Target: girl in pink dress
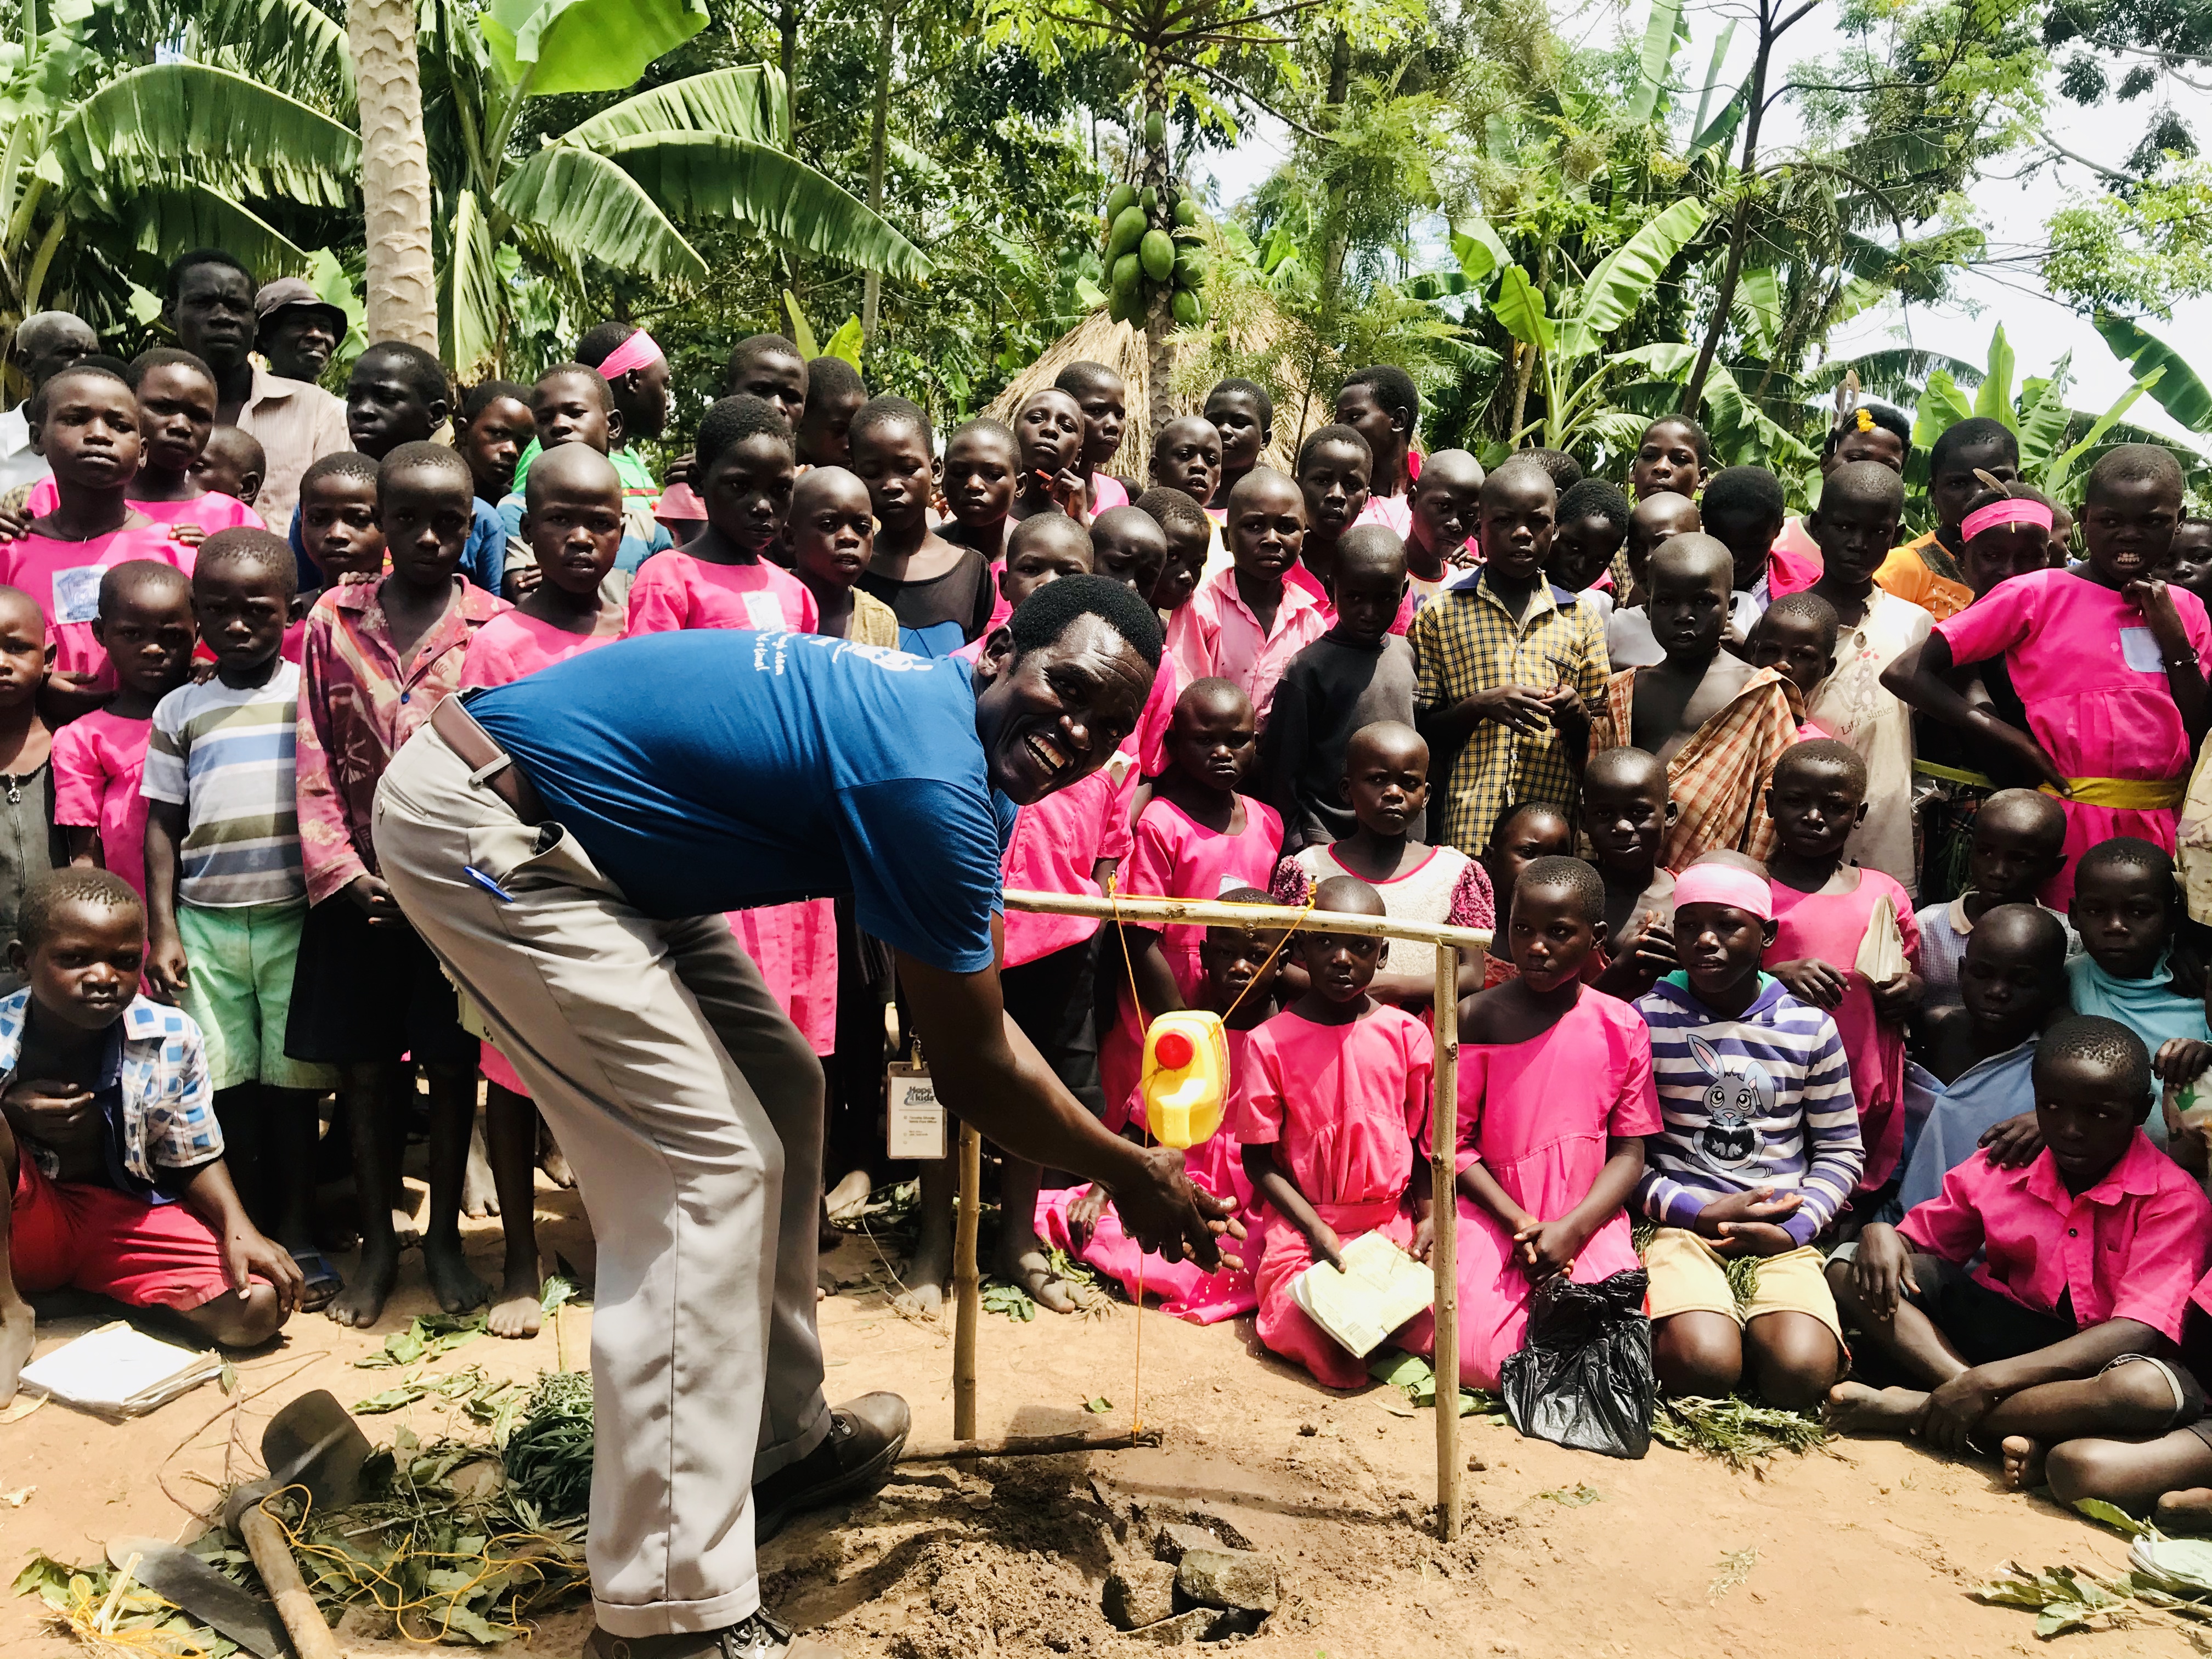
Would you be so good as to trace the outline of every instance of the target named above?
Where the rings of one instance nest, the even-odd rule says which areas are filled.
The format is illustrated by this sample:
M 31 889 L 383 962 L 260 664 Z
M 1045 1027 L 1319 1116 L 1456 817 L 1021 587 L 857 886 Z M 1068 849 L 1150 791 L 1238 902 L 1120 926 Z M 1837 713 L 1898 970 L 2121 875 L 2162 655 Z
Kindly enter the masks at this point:
M 1533 1286 L 1562 1271 L 1577 1282 L 1595 1283 L 1639 1266 L 1624 1203 L 1644 1169 L 1643 1138 L 1662 1128 L 1654 1085 L 1649 1029 L 1632 1006 L 1583 984 L 1583 968 L 1604 936 L 1605 890 L 1594 868 L 1577 859 L 1547 856 L 1525 867 L 1512 897 L 1510 942 L 1517 976 L 1462 1004 L 1457 1117 L 1457 1265 L 1462 1382 L 1495 1391 L 1504 1360 L 1523 1346 Z M 1410 1350 L 1433 1356 L 1433 1318 L 1425 1313 L 1407 1327 L 1401 1340 Z M 1425 1216 L 1418 1225 L 1414 1255 L 1427 1258 L 1433 1225 Z
M 1878 871 L 1845 864 L 1842 849 L 1865 811 L 1866 765 L 1851 747 L 1833 738 L 1798 744 L 1778 761 L 1769 793 L 1770 811 L 1777 826 L 1778 849 L 1769 870 L 1777 929 L 1761 966 L 1800 1000 L 1827 1012 L 1834 1020 L 1847 1056 L 1865 1153 L 1859 1193 L 1878 1192 L 1895 1172 L 1902 1154 L 1905 1019 L 1921 998 L 1918 928 L 1910 900 L 1897 881 Z M 1876 905 L 1886 897 L 1890 902 L 1907 963 L 1904 971 L 1877 986 L 1855 967 Z
M 1118 890 L 1133 896 L 1170 896 L 1212 900 L 1232 888 L 1266 888 L 1283 840 L 1280 817 L 1264 802 L 1238 792 L 1256 754 L 1255 716 L 1249 700 L 1228 681 L 1205 678 L 1188 685 L 1178 698 L 1167 746 L 1167 769 L 1135 825 L 1133 849 L 1118 878 Z M 1121 929 L 1127 964 L 1109 940 L 1108 969 L 1120 987 L 1120 1017 L 1101 1042 L 1100 1066 L 1109 1130 L 1126 1124 L 1141 1069 L 1144 1020 L 1188 1006 L 1200 982 L 1200 926 L 1173 925 L 1161 930 L 1129 923 Z
M 1313 988 L 1251 1034 L 1236 1091 L 1235 1126 L 1255 1197 L 1267 1206 L 1243 1252 L 1254 1267 L 1258 1337 L 1272 1352 L 1298 1363 L 1327 1387 L 1356 1389 L 1369 1381 L 1364 1364 L 1331 1338 L 1296 1304 L 1293 1281 L 1318 1259 L 1340 1264 L 1343 1246 L 1377 1231 L 1401 1247 L 1413 1243 L 1413 1224 L 1405 1207 L 1419 1141 L 1426 1139 L 1434 1045 L 1426 1024 L 1366 994 L 1382 951 L 1379 939 L 1301 931 L 1293 941 Z M 1377 917 L 1387 914 L 1373 889 L 1353 877 L 1335 877 L 1320 884 L 1316 908 Z

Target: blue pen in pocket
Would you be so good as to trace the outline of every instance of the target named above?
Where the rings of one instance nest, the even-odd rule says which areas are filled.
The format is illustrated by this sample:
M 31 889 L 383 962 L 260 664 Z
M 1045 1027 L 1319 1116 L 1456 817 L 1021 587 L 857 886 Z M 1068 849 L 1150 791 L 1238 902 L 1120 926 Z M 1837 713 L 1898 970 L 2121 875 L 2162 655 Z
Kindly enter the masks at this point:
M 514 902 L 516 896 L 494 878 L 472 865 L 464 865 L 464 873 L 483 888 L 502 902 Z

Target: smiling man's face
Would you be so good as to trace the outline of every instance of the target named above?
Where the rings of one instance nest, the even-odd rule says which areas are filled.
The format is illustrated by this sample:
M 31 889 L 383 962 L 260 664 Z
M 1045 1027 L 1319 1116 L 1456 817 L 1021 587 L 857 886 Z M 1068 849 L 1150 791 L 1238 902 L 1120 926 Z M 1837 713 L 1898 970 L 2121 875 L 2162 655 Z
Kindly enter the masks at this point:
M 977 727 L 993 785 L 1018 805 L 1027 805 L 1097 770 L 1133 731 L 1150 690 L 1154 672 L 1139 653 L 1101 617 L 1078 617 L 1056 641 L 1017 655 L 1005 636 L 984 653 L 977 673 L 988 680 L 977 700 Z

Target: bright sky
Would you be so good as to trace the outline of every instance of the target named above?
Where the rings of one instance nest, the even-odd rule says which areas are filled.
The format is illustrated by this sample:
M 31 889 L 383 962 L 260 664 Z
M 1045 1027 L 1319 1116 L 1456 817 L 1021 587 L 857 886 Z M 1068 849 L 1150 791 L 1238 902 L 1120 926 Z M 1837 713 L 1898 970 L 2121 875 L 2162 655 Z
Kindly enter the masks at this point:
M 1995 325 L 2002 321 L 2016 356 L 2015 382 L 2047 372 L 2070 351 L 2074 407 L 2100 413 L 2129 388 L 2132 377 L 2086 319 L 2048 296 L 2031 269 L 1966 272 L 1955 282 L 1956 302 L 1941 308 L 1883 307 L 1863 314 L 1835 331 L 1828 355 L 1843 357 L 1905 343 L 1983 362 Z M 2044 221 L 2074 194 L 2094 191 L 2092 169 L 2063 159 L 2018 179 L 2024 155 L 2002 161 L 1974 188 L 1972 203 L 1995 257 L 2027 252 L 2042 245 Z M 2124 166 L 2162 93 L 2212 148 L 2212 95 L 2171 81 L 2166 87 L 2130 102 L 2084 109 L 2051 94 L 2047 134 L 2057 144 L 2108 165 Z M 1741 17 L 1713 106 L 1750 72 L 1753 33 L 1749 7 L 1728 0 L 1690 0 L 1691 43 L 1674 60 L 1678 77 L 1703 76 L 1716 40 L 1731 17 Z M 1287 157 L 1284 128 L 1267 120 L 1248 128 L 1236 151 L 1212 157 L 1208 166 L 1224 204 L 1248 194 Z M 1600 46 L 1622 35 L 1641 40 L 1649 0 L 1553 1 L 1555 22 L 1566 38 Z M 1833 26 L 1840 7 L 1828 0 L 1784 38 L 1778 54 L 1784 65 L 1833 56 L 1843 40 Z M 2212 337 L 2212 298 L 2182 306 L 2171 322 L 2148 320 L 2150 331 L 2190 356 L 2198 343 Z M 2212 450 L 2212 438 L 2187 434 L 2146 394 L 2127 418 Z M 1761 148 L 1788 145 L 1797 135 L 1785 102 L 1770 114 Z

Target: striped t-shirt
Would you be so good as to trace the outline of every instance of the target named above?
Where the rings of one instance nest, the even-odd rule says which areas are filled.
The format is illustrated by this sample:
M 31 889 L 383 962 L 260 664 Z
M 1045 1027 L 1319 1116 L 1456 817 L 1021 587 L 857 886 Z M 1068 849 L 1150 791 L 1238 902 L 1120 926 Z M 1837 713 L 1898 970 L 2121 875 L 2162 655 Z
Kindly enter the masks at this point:
M 216 678 L 169 692 L 155 708 L 141 791 L 149 799 L 185 805 L 187 830 L 181 848 L 180 900 L 206 908 L 295 902 L 306 897 L 295 796 L 295 726 L 301 672 L 296 664 L 280 659 L 267 683 L 234 689 Z
M 1803 1203 L 1780 1223 L 1799 1245 L 1811 1243 L 1849 1200 L 1863 1172 L 1863 1150 L 1845 1053 L 1830 1015 L 1793 997 L 1779 981 L 1762 974 L 1753 1003 L 1735 1019 L 1722 1018 L 1701 1003 L 1680 972 L 1664 977 L 1635 1005 L 1650 1029 L 1655 1080 L 1666 1127 L 1645 1142 L 1646 1167 L 1633 1194 L 1643 1212 L 1663 1225 L 1692 1230 L 1704 1206 L 1728 1194 L 1771 1187 L 1778 1197 L 1802 1194 Z

